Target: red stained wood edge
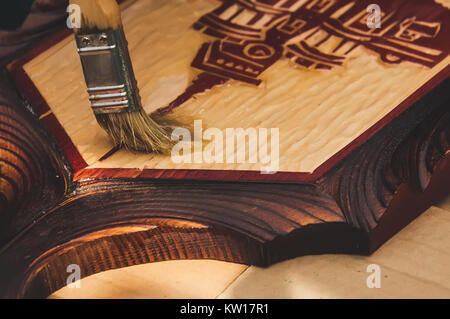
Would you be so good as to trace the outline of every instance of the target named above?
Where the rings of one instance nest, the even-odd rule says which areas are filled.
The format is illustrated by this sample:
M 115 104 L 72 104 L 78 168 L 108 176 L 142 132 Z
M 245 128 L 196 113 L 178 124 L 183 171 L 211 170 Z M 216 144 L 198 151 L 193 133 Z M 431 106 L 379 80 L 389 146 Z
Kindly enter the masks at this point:
M 317 177 L 313 174 L 305 173 L 279 172 L 272 174 L 262 174 L 258 171 L 226 170 L 202 170 L 194 169 L 190 170 L 182 169 L 145 169 L 141 170 L 137 169 L 105 168 L 87 168 L 76 173 L 74 177 L 75 181 L 94 178 L 132 178 L 155 179 L 193 180 L 208 181 L 226 181 L 259 182 L 263 181 L 278 182 L 311 182 L 315 181 Z
M 55 114 L 50 114 L 44 117 L 42 121 L 45 123 L 48 128 L 52 133 L 56 139 L 59 145 L 62 149 L 74 172 L 74 173 L 80 171 L 88 166 L 74 145 L 70 138 L 66 133 L 64 129 L 54 115 Z
M 166 170 L 156 169 L 146 169 L 142 170 L 136 169 L 108 168 L 85 168 L 88 166 L 64 129 L 53 114 L 45 117 L 44 121 L 59 143 L 74 171 L 74 181 L 93 178 L 131 178 L 160 179 L 226 181 L 283 182 L 313 182 L 319 178 L 336 165 L 353 151 L 368 140 L 411 106 L 423 97 L 442 81 L 450 75 L 450 66 L 447 66 L 431 79 L 380 120 L 342 149 L 336 153 L 317 168 L 313 173 L 299 172 L 278 172 L 274 174 L 262 174 L 258 171 L 220 170 L 186 170 L 170 169 Z M 11 63 L 8 68 L 14 81 L 35 112 L 40 116 L 52 110 L 34 84 L 23 69 L 24 65 L 35 57 L 49 48 L 72 34 L 71 30 L 66 29 L 31 50 L 27 54 Z

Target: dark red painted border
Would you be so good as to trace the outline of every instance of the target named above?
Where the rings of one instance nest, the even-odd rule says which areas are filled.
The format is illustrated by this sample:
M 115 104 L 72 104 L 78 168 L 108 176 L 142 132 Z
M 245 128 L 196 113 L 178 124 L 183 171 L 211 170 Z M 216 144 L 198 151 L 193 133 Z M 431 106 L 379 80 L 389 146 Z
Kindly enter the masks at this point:
M 108 168 L 85 168 L 88 166 L 66 132 L 53 114 L 44 117 L 43 119 L 49 129 L 56 138 L 74 171 L 74 181 L 89 178 L 127 178 L 208 180 L 231 181 L 304 182 L 314 182 L 353 151 L 360 146 L 429 92 L 438 84 L 450 75 L 450 66 L 448 66 L 431 79 L 380 120 L 350 143 L 319 166 L 313 173 L 295 172 L 280 172 L 273 174 L 262 174 L 258 171 L 214 170 L 184 170 L 170 169 L 166 170 L 156 169 L 146 169 L 142 170 L 134 169 Z M 39 117 L 51 109 L 34 84 L 23 69 L 23 65 L 49 48 L 72 34 L 71 30 L 66 29 L 31 50 L 27 54 L 11 63 L 8 68 L 17 86 Z
M 60 123 L 57 119 L 54 114 L 50 114 L 42 119 L 42 120 L 53 134 L 57 141 L 59 145 L 62 149 L 73 169 L 75 173 L 76 172 L 80 171 L 88 166 L 76 148 Z

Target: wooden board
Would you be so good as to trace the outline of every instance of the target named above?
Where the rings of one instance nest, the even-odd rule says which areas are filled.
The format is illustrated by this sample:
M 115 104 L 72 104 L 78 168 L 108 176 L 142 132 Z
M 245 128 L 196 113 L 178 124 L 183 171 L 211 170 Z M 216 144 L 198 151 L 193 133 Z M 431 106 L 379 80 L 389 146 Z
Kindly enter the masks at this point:
M 150 112 L 166 108 L 181 95 L 193 90 L 200 91 L 167 113 L 190 127 L 195 119 L 202 121 L 204 130 L 214 128 L 221 130 L 223 137 L 218 160 L 208 164 L 199 150 L 192 148 L 191 161 L 176 163 L 170 155 L 133 154 L 124 150 L 110 153 L 114 147 L 96 122 L 91 109 L 73 36 L 58 43 L 24 65 L 24 70 L 50 108 L 42 117 L 54 115 L 87 165 L 86 170 L 77 174 L 77 178 L 109 177 L 122 168 L 121 176 L 178 176 L 177 172 L 187 170 L 182 178 L 234 179 L 286 181 L 308 181 L 318 177 L 419 99 L 450 73 L 450 44 L 444 40 L 450 36 L 449 28 L 444 22 L 450 20 L 450 11 L 432 1 L 416 1 L 415 10 L 425 7 L 428 16 L 413 18 L 411 10 L 405 9 L 402 1 L 379 3 L 386 14 L 381 29 L 369 29 L 366 24 L 366 1 L 327 1 L 323 8 L 314 1 L 271 1 L 269 7 L 236 1 L 200 0 L 196 1 L 176 0 L 171 1 L 154 0 L 133 2 L 124 10 L 123 17 L 133 63 L 145 109 Z M 233 143 L 234 160 L 227 160 L 230 144 L 224 140 L 227 128 L 264 128 L 269 130 L 267 141 L 270 155 L 279 160 L 271 166 L 280 174 L 257 176 L 264 166 L 259 155 L 251 162 L 249 142 L 241 147 Z M 255 68 L 255 62 L 265 66 L 259 76 L 247 77 L 238 67 Z M 226 64 L 208 65 L 225 59 L 237 55 L 241 64 L 235 61 L 234 73 L 229 73 Z M 271 128 L 279 129 L 279 142 L 272 151 Z M 266 58 L 252 55 L 252 50 L 267 50 L 273 55 Z M 215 57 L 208 62 L 202 52 L 207 46 Z M 199 82 L 207 76 L 211 89 L 204 89 Z M 245 152 L 245 160 L 238 162 L 237 152 Z M 209 170 L 204 175 L 191 170 Z M 244 36 L 249 32 L 255 36 L 253 40 Z M 414 27 L 427 29 L 419 32 Z
M 331 70 L 295 67 L 285 58 L 278 60 L 253 81 L 263 80 L 258 86 L 238 79 L 230 80 L 179 105 L 168 114 L 203 119 L 207 126 L 221 128 L 237 124 L 244 126 L 245 107 L 234 101 L 251 92 L 263 108 L 260 114 L 275 114 L 269 117 L 253 112 L 245 120 L 255 126 L 270 126 L 279 121 L 285 128 L 296 133 L 305 129 L 290 121 L 297 104 L 273 113 L 269 102 L 280 91 L 279 99 L 295 100 L 300 93 L 311 94 L 310 103 L 334 105 L 335 109 L 309 113 L 315 117 L 301 125 L 321 125 L 322 131 L 311 129 L 313 139 L 304 143 L 300 135 L 295 144 L 283 139 L 284 147 L 280 147 L 280 158 L 293 156 L 292 166 L 287 160 L 279 161 L 284 170 L 272 175 L 262 175 L 257 167 L 241 166 L 187 167 L 180 169 L 162 166 L 164 159 L 149 155 L 144 157 L 118 152 L 102 162 L 98 158 L 111 148 L 95 126 L 89 110 L 79 111 L 87 105 L 77 64 L 67 69 L 66 61 L 75 61 L 69 31 L 51 33 L 58 30 L 50 21 L 59 21 L 59 31 L 65 27 L 65 9 L 47 0 L 37 0 L 32 16 L 23 28 L 9 34 L 0 34 L 1 43 L 24 42 L 29 51 L 19 57 L 8 50 L 0 56 L 0 61 L 13 61 L 0 74 L 0 256 L 0 296 L 5 297 L 46 297 L 66 284 L 68 265 L 79 264 L 82 277 L 107 270 L 151 262 L 176 259 L 211 259 L 263 266 L 301 255 L 329 253 L 370 254 L 434 203 L 450 192 L 450 83 L 447 64 L 448 9 L 434 1 L 390 1 L 385 8 L 397 8 L 398 14 L 417 15 L 416 20 L 404 22 L 416 31 L 404 35 L 421 33 L 423 39 L 406 47 L 417 53 L 418 45 L 428 47 L 424 56 L 435 55 L 436 60 L 419 62 L 417 57 L 401 53 L 403 62 L 393 65 L 391 56 L 385 56 L 370 43 L 354 49 L 341 66 L 335 65 Z M 138 1 L 124 9 L 124 19 L 138 78 L 148 110 L 153 110 L 177 95 L 167 85 L 149 72 L 155 64 L 145 65 L 147 59 L 138 53 L 148 36 L 132 25 L 177 10 L 170 2 Z M 352 90 L 352 83 L 360 84 L 360 71 L 351 67 L 357 61 L 367 61 L 367 68 L 380 76 L 385 73 L 404 80 L 394 84 L 390 78 L 382 78 L 369 94 Z M 190 9 L 180 12 L 180 23 L 190 24 L 183 18 L 190 11 L 198 22 L 220 2 L 199 1 L 173 2 Z M 174 73 L 186 74 L 202 68 L 201 63 L 191 66 L 180 56 L 177 65 L 154 69 L 155 73 L 174 68 Z M 296 94 L 281 94 L 284 85 L 266 86 L 279 75 L 274 70 L 282 71 L 287 86 L 297 80 L 311 83 L 292 87 Z M 207 106 L 209 100 L 226 94 L 231 97 L 230 123 L 219 106 Z M 322 88 L 326 95 L 314 94 L 314 88 L 338 75 L 350 81 L 348 87 L 335 80 L 336 92 L 329 86 Z M 218 35 L 209 35 L 187 28 L 184 34 L 203 41 L 218 41 Z M 356 109 L 345 100 L 363 103 L 367 100 L 382 101 L 383 107 Z M 352 121 L 340 123 L 331 120 L 343 113 Z M 120 167 L 110 164 L 123 155 L 125 165 Z M 176 36 L 171 43 L 187 43 L 185 36 Z M 333 102 L 333 96 L 340 96 L 342 90 L 350 95 Z M 162 93 L 151 98 L 150 92 L 164 92 L 169 94 L 164 101 Z M 53 75 L 53 82 L 42 86 L 48 77 L 47 72 Z M 394 89 L 377 91 L 387 83 Z M 86 144 L 80 144 L 78 139 L 87 138 Z M 298 154 L 293 154 L 290 147 L 297 148 Z M 166 38 L 154 31 L 154 37 Z M 311 9 L 319 2 L 310 1 Z M 256 50 L 258 56 L 266 51 Z M 63 80 L 70 84 L 59 86 Z

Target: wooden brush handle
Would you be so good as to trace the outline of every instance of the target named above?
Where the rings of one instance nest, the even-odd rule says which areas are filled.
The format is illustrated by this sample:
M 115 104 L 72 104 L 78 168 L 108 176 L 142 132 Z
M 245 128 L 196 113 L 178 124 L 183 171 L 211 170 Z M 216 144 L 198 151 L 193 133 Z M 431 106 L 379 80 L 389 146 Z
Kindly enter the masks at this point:
M 81 29 L 94 29 L 98 30 L 117 29 L 122 26 L 120 11 L 119 5 L 117 4 L 116 0 L 70 0 L 70 4 L 74 4 L 80 6 L 81 12 Z

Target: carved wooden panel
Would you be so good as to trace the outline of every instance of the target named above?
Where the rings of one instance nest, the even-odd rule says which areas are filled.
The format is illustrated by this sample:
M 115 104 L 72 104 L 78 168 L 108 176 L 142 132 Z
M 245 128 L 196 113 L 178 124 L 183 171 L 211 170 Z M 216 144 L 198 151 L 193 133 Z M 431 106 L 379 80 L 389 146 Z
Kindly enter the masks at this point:
M 44 297 L 66 284 L 68 264 L 80 264 L 83 276 L 114 268 L 162 260 L 206 258 L 266 266 L 285 259 L 306 254 L 333 253 L 369 254 L 432 204 L 450 191 L 450 95 L 448 44 L 450 10 L 434 1 L 382 1 L 383 17 L 381 29 L 364 29 L 366 3 L 347 1 L 154 1 L 127 2 L 123 14 L 130 50 L 145 106 L 148 111 L 156 110 L 187 123 L 195 119 L 204 120 L 205 128 L 250 127 L 280 127 L 280 172 L 269 175 L 260 173 L 260 167 L 251 163 L 194 164 L 175 165 L 168 156 L 129 153 L 115 149 L 97 125 L 91 113 L 70 31 L 64 29 L 64 8 L 50 6 L 39 9 L 53 14 L 37 19 L 36 38 L 47 38 L 8 65 L 1 75 L 0 104 L 0 228 L 0 294 L 4 297 Z M 60 22 L 60 31 L 50 37 L 49 16 Z M 262 65 L 251 74 L 243 75 L 252 63 Z M 24 37 L 19 30 L 13 34 L 0 35 L 7 39 Z M 235 71 L 226 68 L 225 56 L 233 60 Z M 11 53 L 8 49 L 1 59 L 12 61 Z M 244 59 L 251 64 L 237 68 Z

